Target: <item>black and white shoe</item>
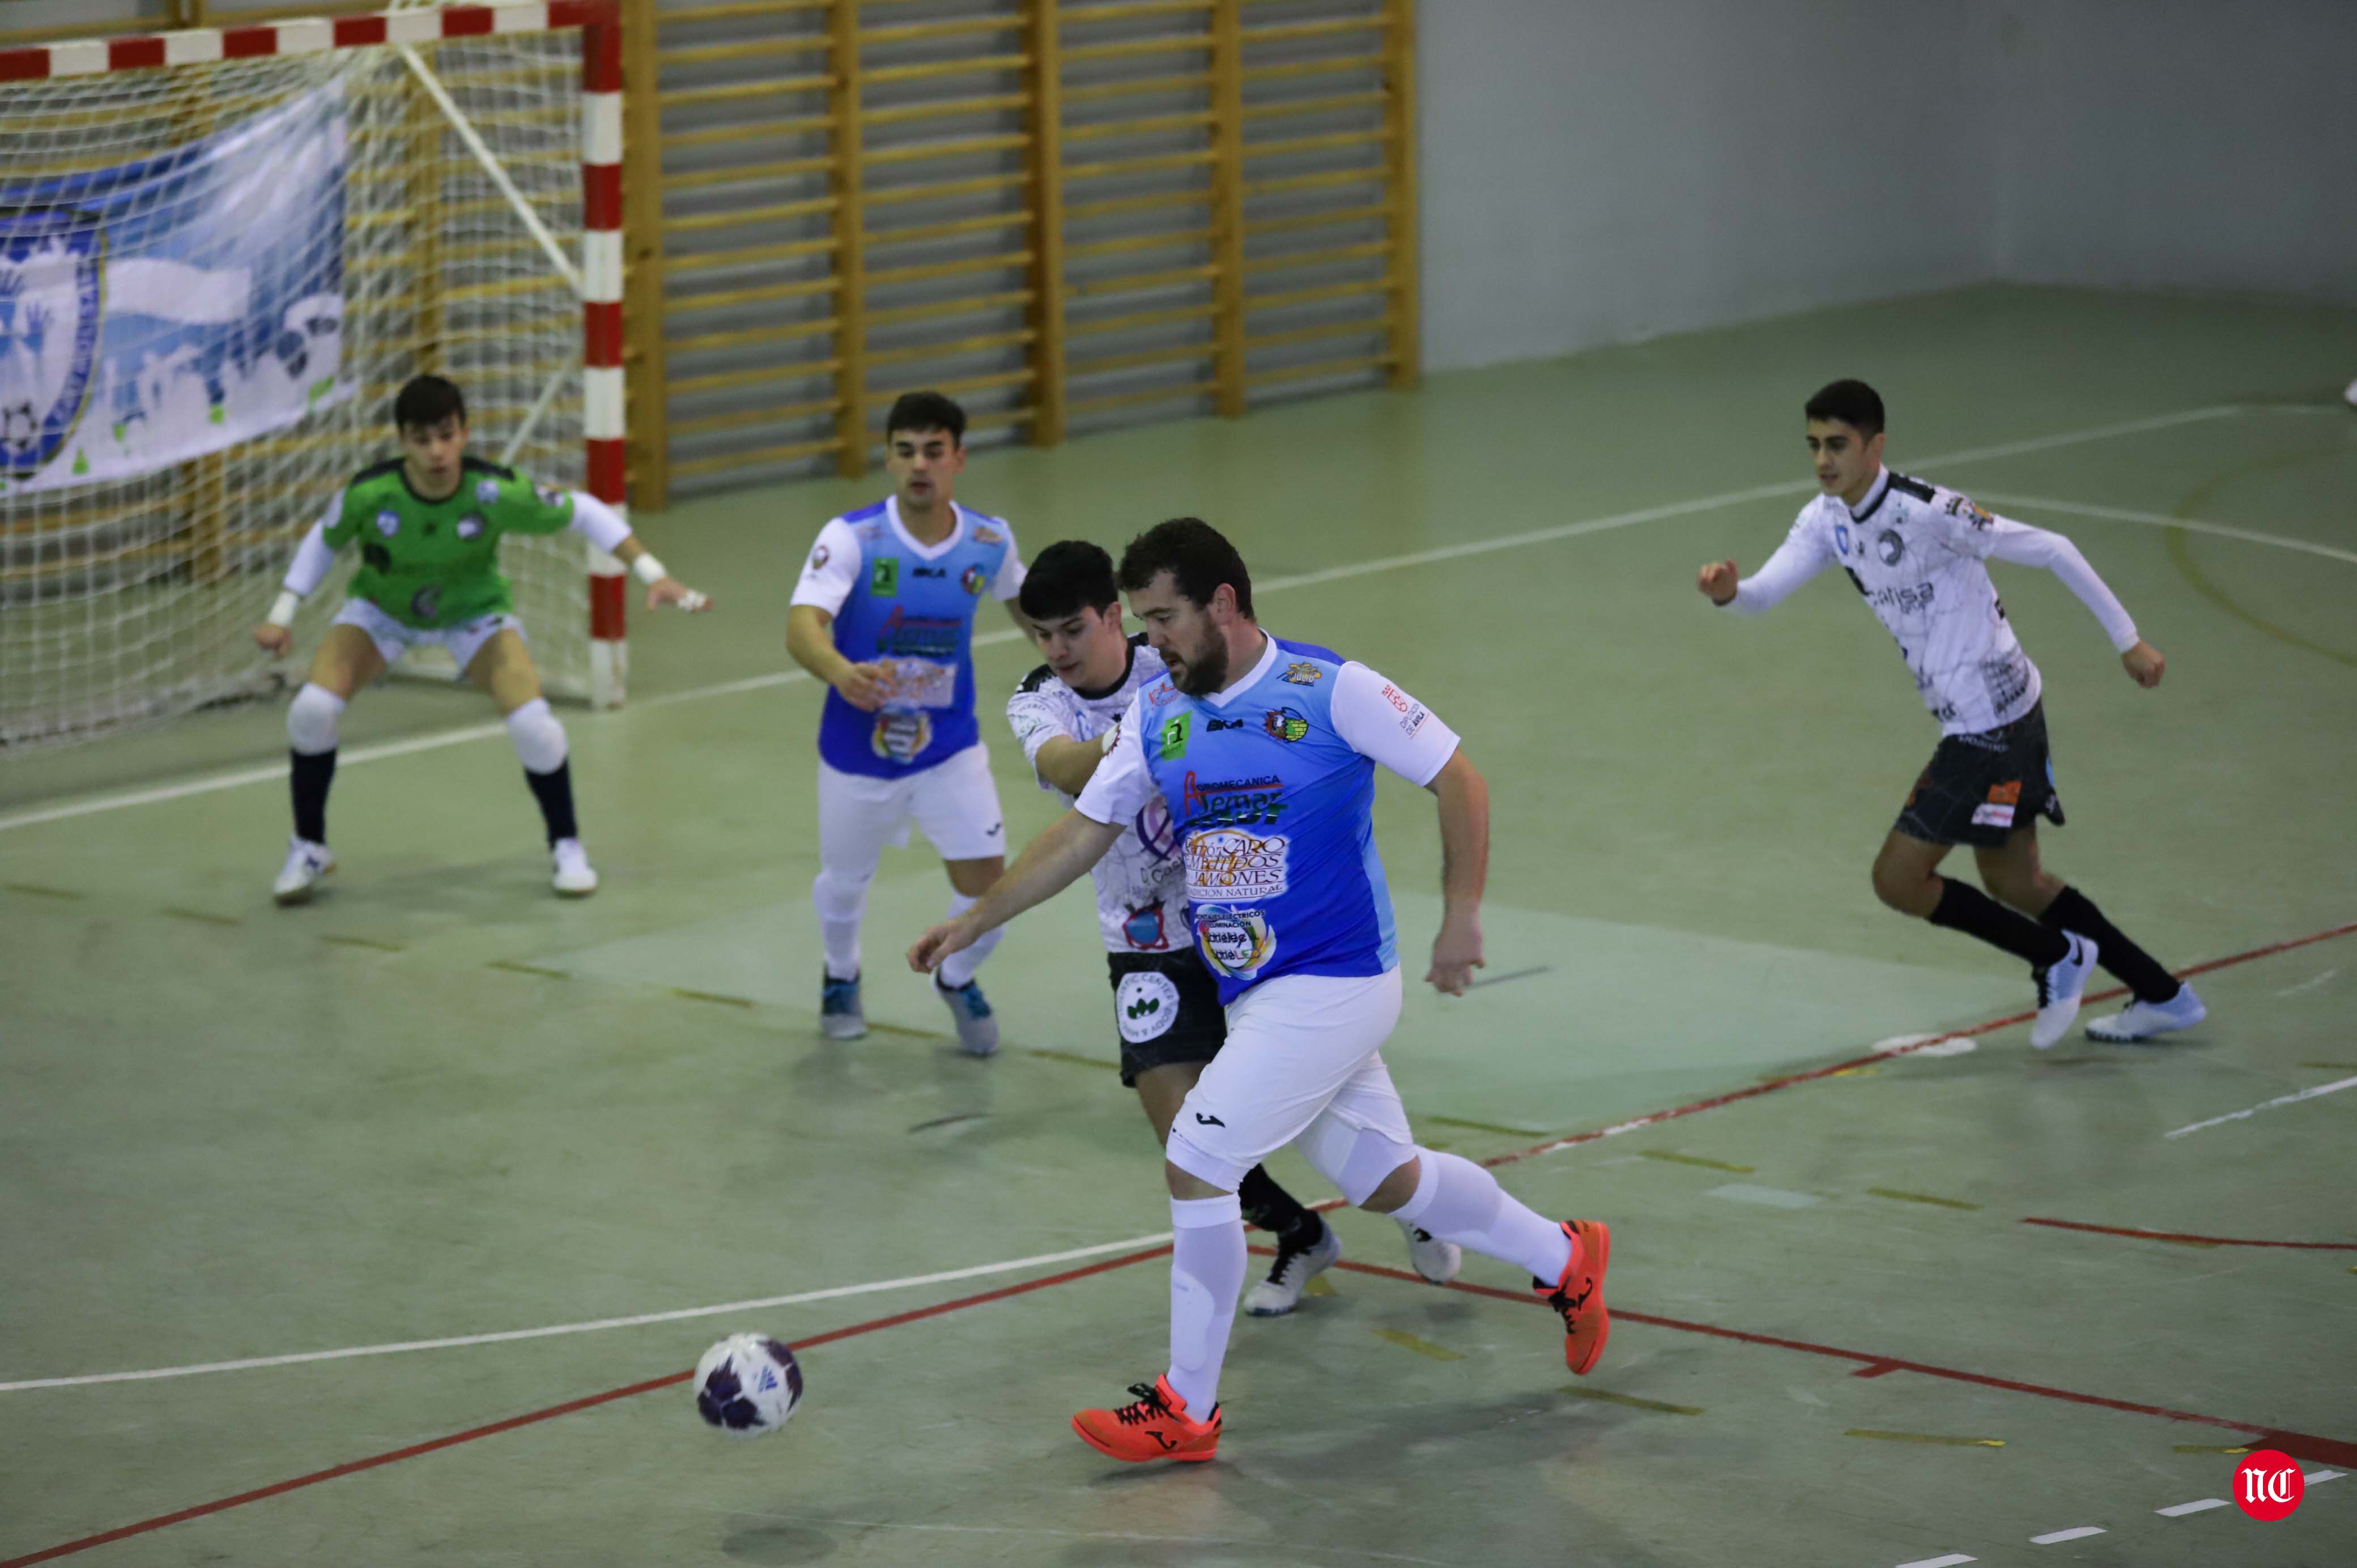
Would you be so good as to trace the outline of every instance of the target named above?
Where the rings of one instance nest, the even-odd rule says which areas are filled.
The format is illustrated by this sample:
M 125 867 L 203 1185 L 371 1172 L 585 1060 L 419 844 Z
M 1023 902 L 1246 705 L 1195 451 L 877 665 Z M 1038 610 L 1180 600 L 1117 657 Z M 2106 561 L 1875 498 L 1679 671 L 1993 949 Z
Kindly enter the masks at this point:
M 1242 1304 L 1245 1314 L 1256 1316 L 1286 1316 L 1295 1310 L 1309 1281 L 1341 1259 L 1342 1248 L 1336 1231 L 1321 1219 L 1318 1240 L 1308 1246 L 1289 1246 L 1280 1241 L 1275 1258 L 1268 1274 L 1247 1292 Z
M 1409 1222 L 1396 1220 L 1403 1231 L 1412 1266 L 1421 1278 L 1436 1284 L 1445 1284 L 1455 1279 L 1461 1267 L 1462 1254 L 1460 1246 L 1437 1239 L 1429 1232 Z
M 2034 1048 L 2049 1049 L 2064 1036 L 2078 1014 L 2086 986 L 2096 966 L 2099 952 L 2095 943 L 2082 936 L 2067 931 L 2063 933 L 2071 950 L 2064 959 L 2035 972 L 2039 1004 L 2030 1036 Z

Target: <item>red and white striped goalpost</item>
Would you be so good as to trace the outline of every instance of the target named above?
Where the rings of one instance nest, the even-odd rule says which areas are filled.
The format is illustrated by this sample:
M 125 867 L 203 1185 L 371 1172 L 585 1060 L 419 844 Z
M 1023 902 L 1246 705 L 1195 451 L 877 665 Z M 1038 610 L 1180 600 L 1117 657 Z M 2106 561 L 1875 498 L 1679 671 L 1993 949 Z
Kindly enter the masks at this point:
M 493 0 L 487 4 L 386 12 L 336 19 L 306 19 L 0 49 L 0 83 L 371 47 L 425 44 L 446 39 L 576 29 L 582 34 L 582 293 L 584 304 L 583 411 L 587 491 L 627 516 L 623 317 L 622 167 L 623 144 L 621 26 L 618 0 Z M 627 672 L 627 574 L 616 557 L 588 546 L 589 693 L 593 706 L 611 707 L 624 701 Z

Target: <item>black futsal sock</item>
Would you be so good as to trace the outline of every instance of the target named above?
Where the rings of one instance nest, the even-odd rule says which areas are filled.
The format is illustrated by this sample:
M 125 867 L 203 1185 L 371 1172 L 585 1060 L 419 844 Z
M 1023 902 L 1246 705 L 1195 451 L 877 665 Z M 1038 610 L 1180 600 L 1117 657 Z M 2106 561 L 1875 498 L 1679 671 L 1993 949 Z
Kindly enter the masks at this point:
M 325 807 L 337 764 L 337 751 L 332 749 L 318 754 L 291 750 L 290 787 L 296 835 L 300 839 L 322 844 L 326 843 Z
M 1237 1191 L 1243 1217 L 1254 1225 L 1274 1235 L 1282 1248 L 1305 1248 L 1315 1245 L 1322 1234 L 1324 1220 L 1308 1209 L 1270 1176 L 1263 1166 L 1255 1165 L 1244 1177 Z
M 2160 963 L 2116 929 L 2092 902 L 2072 887 L 2065 886 L 2040 918 L 2043 925 L 2059 931 L 2072 931 L 2097 943 L 2101 966 L 2126 984 L 2138 1000 L 2158 1004 L 2175 998 L 2182 984 Z
M 544 774 L 525 769 L 525 777 L 543 813 L 549 843 L 553 845 L 563 839 L 577 839 L 578 832 L 570 782 L 568 761 Z
M 1952 878 L 1943 878 L 1940 901 L 1928 918 L 1932 924 L 1959 930 L 2019 957 L 2036 968 L 2043 969 L 2068 958 L 2072 948 L 2061 930 L 2050 929 L 1996 902 L 1975 887 Z

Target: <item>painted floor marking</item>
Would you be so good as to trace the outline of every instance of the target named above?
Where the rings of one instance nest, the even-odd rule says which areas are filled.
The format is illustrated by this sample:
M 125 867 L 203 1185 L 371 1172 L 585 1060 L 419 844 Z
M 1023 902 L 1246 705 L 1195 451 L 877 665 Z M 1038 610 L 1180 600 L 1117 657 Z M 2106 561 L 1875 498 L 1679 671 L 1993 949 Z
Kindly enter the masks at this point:
M 923 1275 L 865 1283 L 718 1305 L 544 1326 L 135 1370 L 0 1382 L 0 1393 L 162 1379 L 502 1343 L 703 1318 L 951 1283 L 1167 1243 L 1170 1238 L 1168 1231 L 1050 1253 Z
M 2233 1239 L 2129 1228 L 2111 1227 L 2041 1218 L 2024 1218 L 2020 1223 L 2063 1230 L 2209 1246 L 2235 1246 L 2294 1250 L 2357 1251 L 2357 1242 L 2323 1242 Z
M 1265 580 L 1254 585 L 1263 594 L 1540 544 L 1755 501 L 1812 493 L 1813 481 L 1764 485 L 1566 524 Z M 256 784 L 283 782 L 286 766 L 278 762 L 86 800 L 67 801 L 0 818 L 1 832 Z M 2216 405 L 2071 432 L 1957 451 L 1913 460 L 1921 470 L 2025 454 L 2162 430 L 2212 420 L 2276 411 L 2261 405 Z M 508 735 L 504 721 L 474 725 L 340 751 L 339 769 Z M 757 692 L 811 681 L 808 673 L 796 667 L 642 699 L 630 707 L 645 709 Z M 1010 628 L 974 636 L 971 644 L 977 648 L 1017 641 L 1020 635 Z M 2249 535 L 2255 542 L 2284 543 L 2269 536 Z
M 1754 1174 L 1757 1167 L 1670 1151 L 1651 1149 L 1641 1151 L 1641 1157 L 1737 1174 Z
M 1844 1436 L 1925 1444 L 2001 1448 L 2007 1444 L 2004 1439 L 1981 1438 L 1915 1434 L 1877 1429 L 1848 1429 Z
M 1462 1354 L 1405 1331 L 1394 1329 L 1371 1329 L 1373 1336 L 1389 1343 L 1437 1360 L 1456 1361 L 1465 1359 Z
M 2327 1468 L 2303 1474 L 2303 1481 L 2307 1484 L 2314 1484 L 2341 1477 L 2345 1472 Z
M 2252 1117 L 2261 1112 L 2334 1093 L 2357 1086 L 2357 1075 L 2276 1098 L 2256 1106 L 2195 1122 L 2163 1134 L 2165 1138 L 2174 1139 L 2212 1127 Z
M 1958 1565 L 1977 1562 L 1977 1558 L 1963 1553 L 1953 1553 L 1934 1558 L 1919 1560 L 1910 1563 L 1900 1564 L 1897 1568 L 1954 1568 Z
M 924 1533 L 1039 1536 L 1060 1540 L 1112 1541 L 1142 1544 L 1183 1544 L 1194 1546 L 1241 1546 L 1265 1552 L 1276 1548 L 1287 1552 L 1426 1565 L 1430 1568 L 1450 1568 L 1448 1564 L 1419 1557 L 1353 1548 L 1322 1547 L 1264 1539 L 1160 1535 L 1125 1531 L 1084 1531 L 1030 1527 L 898 1522 L 776 1514 L 735 1509 L 711 1510 L 728 1518 L 745 1518 L 866 1530 L 887 1530 Z
M 1705 1407 L 1695 1407 L 1633 1396 L 1611 1391 L 1577 1385 L 1566 1385 L 1560 1391 L 1569 1396 L 1589 1401 L 1608 1402 L 1631 1408 L 1684 1416 L 1698 1416 L 1705 1413 Z
M 671 1322 L 944 1283 L 1092 1256 L 1128 1247 L 1168 1241 L 1168 1231 L 1026 1259 L 981 1265 L 938 1274 L 837 1287 L 814 1292 L 571 1324 L 136 1370 L 0 1381 L 0 1393 L 176 1377 L 497 1343 Z M 1828 1077 L 1835 1069 L 1824 1068 L 1799 1073 L 1600 1129 L 1557 1138 L 1479 1161 L 1485 1168 L 1494 1168 Z M 2196 965 L 2181 972 L 2187 976 L 2213 972 L 2357 932 L 2357 921 L 2304 937 L 2279 941 Z M 1910 1052 L 1954 1036 L 1906 1037 L 1917 1043 L 1888 1046 L 1847 1066 Z M 1975 1036 L 2027 1021 L 2031 1015 L 2021 1014 L 1974 1026 L 1958 1034 Z M 1341 1206 L 1338 1197 L 1310 1207 L 1322 1211 Z M 2258 1429 L 2229 1423 L 2212 1423 L 2248 1432 Z
M 1866 1188 L 1867 1194 L 1890 1199 L 1941 1207 L 1965 1211 L 1978 1211 L 1984 1207 L 1980 1204 L 1941 1197 L 1878 1187 Z
M 2045 1533 L 2029 1538 L 2032 1544 L 2054 1544 L 2105 1533 L 2104 1529 L 2097 1527 L 2076 1527 Z
M 1746 1183 L 1734 1183 L 1706 1190 L 1706 1196 L 1761 1206 L 1791 1209 L 1804 1208 L 1819 1205 L 1824 1199 L 1816 1196 Z
M 2211 1498 L 2162 1508 L 2154 1510 L 2158 1516 L 2175 1518 L 2219 1508 L 2230 1506 L 2228 1499 Z
M 2337 975 L 2339 970 L 2334 966 L 2308 980 L 2275 993 L 2275 997 L 2281 998 L 2302 993 L 2328 983 Z

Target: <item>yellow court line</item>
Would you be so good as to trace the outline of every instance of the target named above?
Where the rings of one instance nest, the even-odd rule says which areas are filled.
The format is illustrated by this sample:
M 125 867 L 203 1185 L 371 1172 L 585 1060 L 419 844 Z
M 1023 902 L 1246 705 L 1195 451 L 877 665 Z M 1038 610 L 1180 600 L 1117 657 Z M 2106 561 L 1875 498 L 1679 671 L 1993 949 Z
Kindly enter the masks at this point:
M 405 950 L 403 945 L 365 937 L 328 933 L 322 933 L 318 939 L 323 942 L 335 945 L 357 947 L 388 952 L 400 952 Z
M 169 917 L 217 925 L 235 927 L 242 922 L 237 918 L 176 907 L 164 907 L 160 912 Z
M 1640 1152 L 1642 1157 L 1738 1174 L 1755 1174 L 1755 1167 L 1747 1165 L 1666 1151 L 1645 1150 Z
M 1437 1360 L 1453 1361 L 1465 1359 L 1461 1354 L 1400 1330 L 1387 1329 L 1370 1330 L 1375 1337 L 1400 1347 Z
M 668 988 L 673 995 L 680 998 L 729 1005 L 748 1010 L 756 1005 L 751 999 L 687 988 L 674 986 Z
M 1875 1429 L 1849 1429 L 1845 1436 L 1900 1442 L 1943 1445 L 2000 1447 L 2005 1446 L 2005 1439 L 1978 1438 L 1903 1433 Z
M 1870 1195 L 1894 1199 L 1943 1207 L 1963 1210 L 1977 1211 L 1983 1207 L 1979 1204 L 1933 1196 L 1882 1187 L 1870 1187 L 1865 1190 Z
M 568 980 L 574 977 L 566 972 L 518 961 L 503 960 L 487 961 L 485 967 L 560 980 Z
M 1688 1416 L 1697 1416 L 1705 1412 L 1704 1407 L 1695 1407 L 1652 1400 L 1600 1389 L 1573 1385 L 1563 1387 L 1560 1391 L 1577 1398 L 1611 1403 L 1641 1410 Z

